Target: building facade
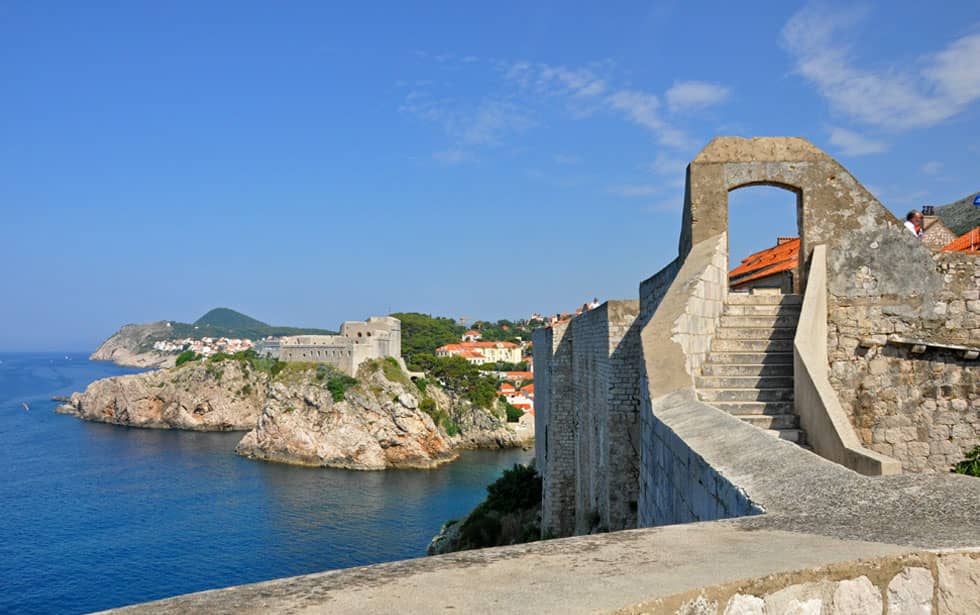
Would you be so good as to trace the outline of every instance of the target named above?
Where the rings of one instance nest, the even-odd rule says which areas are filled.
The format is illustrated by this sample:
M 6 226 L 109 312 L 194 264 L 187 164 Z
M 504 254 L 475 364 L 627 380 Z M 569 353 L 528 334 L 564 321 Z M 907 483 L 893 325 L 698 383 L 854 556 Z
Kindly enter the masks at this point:
M 349 375 L 354 375 L 360 364 L 369 359 L 391 356 L 401 360 L 401 325 L 398 319 L 391 317 L 371 317 L 366 321 L 346 321 L 341 325 L 340 335 L 311 335 L 289 336 L 263 341 L 256 345 L 256 350 L 260 355 L 274 357 L 283 361 L 324 363 L 333 365 Z

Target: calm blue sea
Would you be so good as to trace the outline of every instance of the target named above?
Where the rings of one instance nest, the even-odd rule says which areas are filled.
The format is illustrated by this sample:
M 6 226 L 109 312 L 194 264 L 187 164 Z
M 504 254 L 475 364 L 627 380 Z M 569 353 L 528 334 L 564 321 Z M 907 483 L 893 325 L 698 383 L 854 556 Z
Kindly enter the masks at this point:
M 67 395 L 100 378 L 139 371 L 86 361 L 87 353 L 0 354 L 0 582 L 0 613 L 81 613 L 179 594 L 312 572 L 421 556 L 428 541 L 446 519 L 461 517 L 485 496 L 485 487 L 507 466 L 528 461 L 532 453 L 520 451 L 486 451 L 466 453 L 459 461 L 434 471 L 357 472 L 293 467 L 243 459 L 232 452 L 241 434 L 145 430 L 91 423 L 53 413 L 52 395 Z

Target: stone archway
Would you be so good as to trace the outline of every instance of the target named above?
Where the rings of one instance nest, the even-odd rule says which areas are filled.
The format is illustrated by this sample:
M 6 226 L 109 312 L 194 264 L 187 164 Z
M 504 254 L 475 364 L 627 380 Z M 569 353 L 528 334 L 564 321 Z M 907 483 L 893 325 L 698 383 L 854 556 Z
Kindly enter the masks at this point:
M 797 220 L 801 241 L 799 276 L 801 288 L 805 288 L 805 275 L 813 246 L 820 244 L 834 245 L 841 238 L 860 231 L 892 225 L 900 226 L 897 220 L 838 162 L 805 139 L 789 137 L 764 137 L 758 138 L 718 137 L 710 142 L 688 166 L 683 217 L 679 245 L 679 256 L 683 259 L 695 244 L 727 233 L 729 224 L 728 195 L 734 189 L 756 185 L 779 187 L 797 193 Z

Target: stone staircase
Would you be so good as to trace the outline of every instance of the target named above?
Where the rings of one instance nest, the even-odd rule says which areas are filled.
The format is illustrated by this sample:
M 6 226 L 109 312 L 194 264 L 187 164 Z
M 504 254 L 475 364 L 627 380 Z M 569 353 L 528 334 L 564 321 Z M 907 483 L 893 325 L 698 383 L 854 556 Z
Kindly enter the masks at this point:
M 708 357 L 702 368 L 702 375 L 695 378 L 698 396 L 701 401 L 728 412 L 779 437 L 805 446 L 805 435 L 794 410 L 793 359 L 792 345 L 801 309 L 801 296 L 771 293 L 757 293 L 730 293 Z

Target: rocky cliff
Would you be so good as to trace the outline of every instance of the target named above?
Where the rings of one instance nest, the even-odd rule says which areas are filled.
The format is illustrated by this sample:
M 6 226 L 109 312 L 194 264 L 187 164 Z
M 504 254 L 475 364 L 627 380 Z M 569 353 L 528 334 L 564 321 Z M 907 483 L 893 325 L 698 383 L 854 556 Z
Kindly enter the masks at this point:
M 111 361 L 121 366 L 138 367 L 158 367 L 162 368 L 174 366 L 176 354 L 155 352 L 150 348 L 154 340 L 167 338 L 169 330 L 169 323 L 165 321 L 143 324 L 129 324 L 124 326 L 99 346 L 97 350 L 90 356 L 90 360 Z
M 87 420 L 139 427 L 216 431 L 249 430 L 236 449 L 242 456 L 284 463 L 369 470 L 402 467 L 430 468 L 454 459 L 458 448 L 527 446 L 533 434 L 514 431 L 496 414 L 453 399 L 436 385 L 428 385 L 424 394 L 394 361 L 373 360 L 363 364 L 355 380 L 323 365 L 278 363 L 267 359 L 232 359 L 192 361 L 176 368 L 105 379 L 92 383 L 84 393 L 76 393 L 56 411 Z
M 400 467 L 431 468 L 456 458 L 450 439 L 420 407 L 420 392 L 401 371 L 402 377 L 387 378 L 381 360 L 364 363 L 358 373 L 358 383 L 346 391 L 341 399 L 336 399 L 330 390 L 307 377 L 300 377 L 291 382 L 274 382 L 269 389 L 262 412 L 254 429 L 244 436 L 236 449 L 240 455 L 272 461 L 349 469 L 372 470 Z
M 85 392 L 72 394 L 68 403 L 58 407 L 55 412 L 74 415 L 85 420 L 148 428 L 171 428 L 204 431 L 248 430 L 253 428 L 262 409 L 270 376 L 250 368 L 248 362 L 226 361 L 220 363 L 192 362 L 178 368 L 103 379 L 90 384 Z

